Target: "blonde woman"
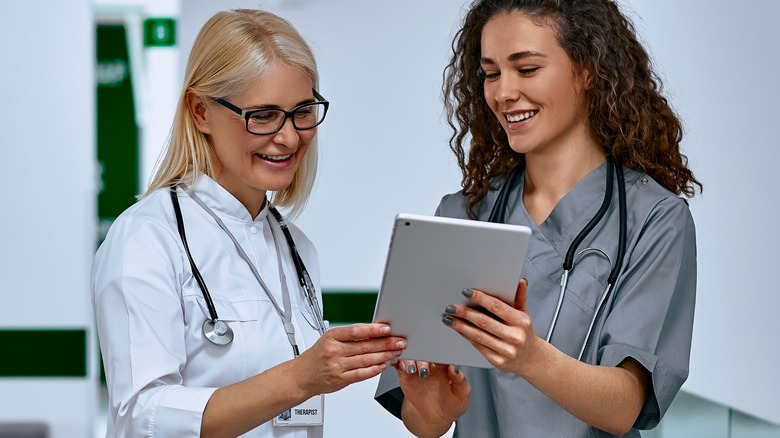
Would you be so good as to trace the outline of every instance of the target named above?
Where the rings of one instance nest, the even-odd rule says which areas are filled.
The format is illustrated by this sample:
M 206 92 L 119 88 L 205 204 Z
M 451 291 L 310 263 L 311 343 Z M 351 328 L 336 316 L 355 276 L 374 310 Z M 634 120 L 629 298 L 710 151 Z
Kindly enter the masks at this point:
M 192 48 L 170 141 L 149 190 L 115 221 L 94 259 L 91 284 L 99 338 L 105 366 L 109 394 L 108 437 L 154 436 L 159 437 L 229 436 L 266 437 L 322 437 L 323 395 L 379 374 L 406 345 L 403 339 L 389 336 L 389 327 L 378 323 L 328 329 L 322 315 L 317 254 L 313 245 L 298 228 L 284 220 L 275 207 L 285 207 L 293 216 L 303 209 L 313 185 L 317 162 L 316 133 L 327 112 L 328 102 L 319 94 L 317 68 L 309 46 L 289 23 L 276 15 L 258 10 L 236 10 L 217 13 L 202 28 Z

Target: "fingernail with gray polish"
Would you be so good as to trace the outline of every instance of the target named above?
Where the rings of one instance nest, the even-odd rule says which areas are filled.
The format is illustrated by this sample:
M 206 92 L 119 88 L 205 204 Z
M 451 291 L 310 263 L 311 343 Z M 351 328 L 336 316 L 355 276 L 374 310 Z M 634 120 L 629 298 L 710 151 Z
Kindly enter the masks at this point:
M 455 373 L 458 374 L 460 373 L 460 366 L 455 366 L 454 369 Z
M 442 319 L 442 321 L 445 325 L 450 326 L 454 323 L 453 319 L 448 316 L 444 316 Z
M 447 305 L 445 308 L 445 313 L 449 314 L 453 314 L 456 313 L 456 309 L 455 307 L 451 305 Z
M 410 374 L 415 374 L 416 372 L 416 366 L 413 364 L 409 364 L 407 368 L 407 373 Z
M 427 368 L 423 367 L 421 367 L 420 372 L 420 377 L 423 378 L 427 378 L 429 375 L 429 371 Z
M 469 297 L 469 298 L 473 296 L 473 292 L 471 289 L 465 288 L 462 290 L 462 294 L 467 297 Z

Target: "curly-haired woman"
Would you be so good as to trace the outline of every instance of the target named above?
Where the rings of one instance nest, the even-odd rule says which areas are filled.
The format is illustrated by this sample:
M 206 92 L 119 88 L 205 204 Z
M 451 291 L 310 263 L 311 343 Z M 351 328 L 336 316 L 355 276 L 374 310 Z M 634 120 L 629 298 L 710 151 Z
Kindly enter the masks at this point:
M 455 437 L 554 437 L 639 436 L 638 430 L 656 426 L 688 375 L 696 283 L 695 227 L 685 199 L 701 189 L 680 149 L 682 125 L 661 92 L 661 83 L 630 21 L 613 0 L 479 0 L 472 3 L 453 44 L 453 57 L 445 72 L 445 104 L 454 133 L 450 141 L 463 173 L 463 189 L 442 199 L 437 215 L 497 221 L 528 226 L 533 232 L 514 305 L 507 304 L 480 290 L 463 290 L 471 306 L 443 305 L 443 322 L 471 342 L 496 368 L 481 369 L 403 360 L 383 373 L 376 399 L 401 419 L 417 436 L 440 436 L 456 422 Z

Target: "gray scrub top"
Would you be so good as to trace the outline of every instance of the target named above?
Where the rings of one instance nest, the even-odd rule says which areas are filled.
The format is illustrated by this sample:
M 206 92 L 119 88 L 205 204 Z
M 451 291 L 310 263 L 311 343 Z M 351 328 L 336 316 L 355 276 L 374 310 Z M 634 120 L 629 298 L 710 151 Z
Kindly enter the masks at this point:
M 638 429 L 649 429 L 657 425 L 688 375 L 696 286 L 696 255 L 694 223 L 686 202 L 661 186 L 647 175 L 625 168 L 627 212 L 627 245 L 623 270 L 595 325 L 582 360 L 592 364 L 615 366 L 628 357 L 634 359 L 652 374 L 652 389 L 628 437 L 640 437 Z M 518 376 L 497 369 L 463 368 L 472 388 L 469 409 L 457 422 L 454 437 L 606 437 L 611 435 L 591 427 L 570 414 Z M 561 199 L 547 219 L 537 227 L 530 218 L 521 201 L 509 206 L 508 223 L 530 226 L 532 234 L 522 274 L 528 281 L 527 303 L 537 336 L 546 337 L 558 301 L 564 258 L 572 241 L 599 209 L 605 192 L 606 168 L 605 164 L 592 172 Z M 599 300 L 605 288 L 611 267 L 607 259 L 591 250 L 579 260 L 571 272 L 565 297 L 551 342 L 559 349 L 577 358 Z M 619 216 L 617 192 L 614 188 L 612 202 L 605 216 L 580 245 L 578 251 L 590 247 L 603 250 L 615 264 L 619 233 Z M 376 395 L 377 401 L 399 418 L 403 394 L 400 390 L 395 369 L 389 367 L 381 376 Z M 467 219 L 466 198 L 459 192 L 443 197 L 436 215 Z M 479 220 L 487 220 L 500 188 L 490 192 L 479 207 Z M 523 178 L 511 194 L 510 199 L 522 200 Z

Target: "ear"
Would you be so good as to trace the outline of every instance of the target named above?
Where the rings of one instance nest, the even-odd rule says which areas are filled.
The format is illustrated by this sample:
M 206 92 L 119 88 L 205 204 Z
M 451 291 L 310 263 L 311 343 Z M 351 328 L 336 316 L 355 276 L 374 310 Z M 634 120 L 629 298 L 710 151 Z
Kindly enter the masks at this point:
M 592 78 L 590 73 L 588 69 L 583 67 L 577 73 L 577 79 L 582 91 L 588 91 L 591 87 Z
M 188 90 L 186 94 L 186 100 L 189 111 L 195 125 L 199 131 L 205 134 L 210 134 L 211 128 L 210 130 L 208 107 L 203 97 L 200 96 Z

